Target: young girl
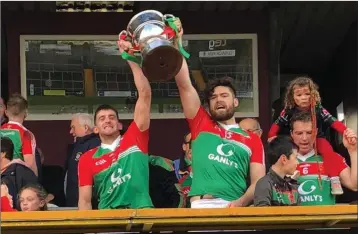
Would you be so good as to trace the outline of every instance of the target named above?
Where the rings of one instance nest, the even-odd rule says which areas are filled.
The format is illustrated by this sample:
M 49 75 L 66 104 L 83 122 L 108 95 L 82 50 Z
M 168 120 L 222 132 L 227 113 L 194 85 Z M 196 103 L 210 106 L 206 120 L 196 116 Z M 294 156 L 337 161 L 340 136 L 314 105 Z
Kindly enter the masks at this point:
M 19 199 L 18 199 L 20 207 L 22 211 L 43 211 L 47 210 L 47 201 L 48 195 L 44 188 L 41 185 L 37 184 L 32 184 L 22 187 L 19 193 Z
M 49 200 L 53 199 L 53 195 L 49 196 L 43 187 L 39 184 L 28 184 L 21 188 L 19 192 L 19 196 L 18 200 L 21 211 L 44 211 L 48 210 L 47 208 L 47 204 Z M 1 184 L 1 211 L 18 211 L 12 207 L 12 198 L 8 191 L 6 184 Z
M 339 177 L 339 172 L 335 167 L 334 162 L 338 155 L 334 152 L 332 147 L 328 141 L 324 138 L 324 134 L 321 125 L 326 124 L 337 131 L 342 134 L 348 128 L 336 119 L 321 105 L 321 99 L 318 91 L 318 87 L 309 77 L 299 77 L 290 82 L 287 88 L 284 102 L 285 108 L 273 125 L 272 125 L 268 135 L 269 141 L 276 137 L 280 130 L 288 130 L 289 128 L 291 118 L 296 112 L 303 111 L 310 111 L 312 114 L 312 120 L 314 125 L 314 131 L 318 130 L 316 141 L 317 151 L 326 159 L 325 162 L 327 172 L 331 179 L 331 191 L 335 196 L 343 193 Z

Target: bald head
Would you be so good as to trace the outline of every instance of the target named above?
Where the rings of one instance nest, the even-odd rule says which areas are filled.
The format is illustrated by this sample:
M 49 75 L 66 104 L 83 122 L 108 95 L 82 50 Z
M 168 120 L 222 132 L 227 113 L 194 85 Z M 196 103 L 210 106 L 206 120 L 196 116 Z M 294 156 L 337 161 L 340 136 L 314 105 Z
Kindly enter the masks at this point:
M 259 122 L 255 119 L 251 118 L 246 118 L 241 121 L 240 120 L 239 126 L 243 129 L 249 132 L 252 132 L 256 134 L 261 138 L 262 132 Z

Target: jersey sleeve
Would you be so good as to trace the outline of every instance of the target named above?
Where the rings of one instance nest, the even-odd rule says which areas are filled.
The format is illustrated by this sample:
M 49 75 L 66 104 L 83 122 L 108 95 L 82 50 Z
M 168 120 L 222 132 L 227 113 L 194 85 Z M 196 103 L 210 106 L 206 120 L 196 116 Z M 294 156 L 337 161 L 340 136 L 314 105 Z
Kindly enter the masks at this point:
M 197 113 L 193 119 L 187 119 L 189 126 L 191 134 L 191 139 L 193 140 L 197 137 L 200 132 L 202 124 L 207 121 L 211 121 L 211 118 L 203 106 L 200 106 L 200 107 Z
M 138 146 L 138 147 L 143 153 L 148 154 L 149 134 L 149 129 L 142 131 L 140 130 L 134 120 L 133 122 L 131 123 L 123 137 L 123 142 L 121 142 L 122 146 L 126 148 L 125 144 L 129 144 L 133 145 L 134 144 Z
M 335 173 L 340 174 L 345 168 L 349 167 L 347 163 L 346 162 L 345 158 L 340 155 L 341 154 L 336 153 L 335 157 L 332 157 L 332 162 L 334 166 L 335 164 Z
M 78 183 L 80 187 L 83 186 L 89 186 L 93 185 L 93 180 L 92 163 L 91 165 L 92 159 L 91 154 L 92 150 L 91 150 L 82 155 L 79 160 L 78 167 Z
M 250 133 L 251 141 L 252 144 L 251 145 L 252 155 L 250 159 L 250 163 L 259 163 L 265 165 L 265 155 L 263 145 L 261 139 L 256 134 L 252 133 Z
M 285 109 L 283 109 L 280 114 L 278 118 L 276 119 L 274 123 L 280 127 L 286 126 L 289 121 L 289 110 Z
M 30 154 L 35 155 L 34 149 L 36 148 L 36 144 L 35 141 L 34 136 L 31 132 L 27 131 L 24 131 L 23 133 L 22 140 L 22 153 L 23 155 Z
M 11 207 L 11 204 L 9 198 L 5 196 L 1 196 L 1 212 L 14 212 L 18 211 L 14 209 Z
M 327 124 L 334 129 L 340 133 L 343 134 L 347 127 L 342 123 L 340 122 L 334 117 L 320 104 L 317 107 L 317 114 L 320 120 Z

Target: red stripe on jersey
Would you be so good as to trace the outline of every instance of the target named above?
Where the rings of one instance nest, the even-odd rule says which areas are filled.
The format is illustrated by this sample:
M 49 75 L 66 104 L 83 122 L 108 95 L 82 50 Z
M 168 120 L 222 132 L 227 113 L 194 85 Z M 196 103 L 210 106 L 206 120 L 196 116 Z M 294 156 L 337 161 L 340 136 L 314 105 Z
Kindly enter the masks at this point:
M 297 170 L 299 170 L 301 176 L 312 175 L 316 175 L 320 174 L 323 175 L 327 175 L 325 168 L 323 164 L 324 163 L 310 162 L 302 162 L 297 166 Z

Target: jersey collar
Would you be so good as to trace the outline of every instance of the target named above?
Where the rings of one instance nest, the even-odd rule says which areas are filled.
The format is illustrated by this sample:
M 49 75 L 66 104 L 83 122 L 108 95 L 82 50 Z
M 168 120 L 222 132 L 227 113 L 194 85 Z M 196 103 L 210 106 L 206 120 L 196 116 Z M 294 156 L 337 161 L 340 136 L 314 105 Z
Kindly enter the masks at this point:
M 119 144 L 121 139 L 121 135 L 120 134 L 112 144 L 107 144 L 101 143 L 101 148 L 106 149 L 110 149 L 112 151 L 116 150 L 115 149 Z
M 12 121 L 8 121 L 8 124 L 12 124 L 17 125 L 25 129 L 26 129 L 23 125 L 23 124 L 16 122 Z
M 304 155 L 302 155 L 298 153 L 297 158 L 301 160 L 301 161 L 305 161 L 309 158 L 315 155 L 315 152 L 316 151 L 312 150 L 311 151 Z
M 239 126 L 236 122 L 236 124 L 227 125 L 220 122 L 217 123 L 226 130 L 229 130 L 233 128 L 239 128 Z

